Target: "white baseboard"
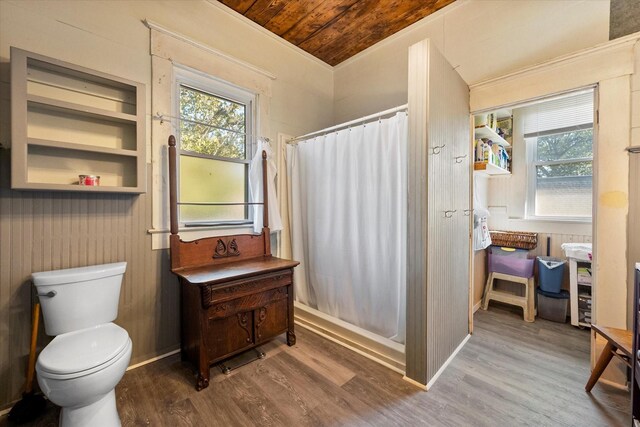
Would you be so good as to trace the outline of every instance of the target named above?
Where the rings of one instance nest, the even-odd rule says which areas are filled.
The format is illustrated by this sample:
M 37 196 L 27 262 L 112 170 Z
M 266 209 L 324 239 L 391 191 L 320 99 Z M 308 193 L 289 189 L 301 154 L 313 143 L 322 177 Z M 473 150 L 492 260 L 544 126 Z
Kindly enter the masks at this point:
M 408 377 L 404 376 L 403 379 L 408 382 L 425 391 L 428 391 L 433 385 L 439 377 L 445 370 L 455 357 L 459 353 L 466 343 L 471 337 L 469 333 L 462 341 L 440 368 L 436 373 L 426 385 Z
M 474 314 L 476 312 L 481 308 L 482 300 L 479 301 L 474 305 L 472 309 Z
M 146 360 L 136 364 L 132 365 L 131 365 L 125 370 L 127 371 L 135 369 L 154 362 L 173 355 L 179 353 L 181 349 L 177 349 L 177 350 L 172 351 Z
M 398 343 L 386 338 L 380 337 L 372 333 L 304 305 L 296 302 L 294 303 L 295 311 L 295 323 L 329 340 L 337 343 L 382 365 L 404 375 L 405 371 L 405 362 L 404 345 Z
M 469 333 L 462 341 L 459 345 L 453 352 L 436 373 L 426 385 L 427 392 L 433 385 L 439 377 L 445 370 L 455 357 L 461 350 L 467 342 L 471 337 Z
M 421 383 L 410 378 L 405 375 L 404 377 L 403 375 L 403 380 L 408 382 L 413 385 L 424 391 L 427 391 L 427 386 Z

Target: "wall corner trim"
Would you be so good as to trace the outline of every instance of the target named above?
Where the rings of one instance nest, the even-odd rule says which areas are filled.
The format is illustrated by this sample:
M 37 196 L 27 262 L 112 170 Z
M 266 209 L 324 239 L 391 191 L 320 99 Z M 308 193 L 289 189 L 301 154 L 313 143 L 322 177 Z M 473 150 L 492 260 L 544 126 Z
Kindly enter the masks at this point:
M 428 391 L 427 386 L 421 383 L 406 376 L 403 376 L 403 380 L 415 386 L 424 391 Z
M 276 76 L 270 72 L 238 59 L 219 50 L 189 38 L 186 36 L 169 29 L 151 21 L 145 19 L 141 22 L 150 29 L 154 30 L 167 35 L 210 53 L 262 75 L 272 80 L 277 80 Z

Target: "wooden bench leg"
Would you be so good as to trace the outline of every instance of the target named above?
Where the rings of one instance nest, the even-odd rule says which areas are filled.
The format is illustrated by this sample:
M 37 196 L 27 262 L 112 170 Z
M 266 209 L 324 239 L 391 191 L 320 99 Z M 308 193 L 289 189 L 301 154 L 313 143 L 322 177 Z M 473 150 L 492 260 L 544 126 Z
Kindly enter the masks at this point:
M 482 309 L 487 311 L 488 307 L 489 299 L 491 291 L 493 288 L 493 273 L 490 273 L 487 280 L 485 287 L 484 292 L 482 303 Z
M 601 353 L 597 362 L 585 387 L 586 392 L 590 392 L 608 365 L 612 358 L 614 354 L 614 348 L 611 343 L 607 342 L 604 348 Z

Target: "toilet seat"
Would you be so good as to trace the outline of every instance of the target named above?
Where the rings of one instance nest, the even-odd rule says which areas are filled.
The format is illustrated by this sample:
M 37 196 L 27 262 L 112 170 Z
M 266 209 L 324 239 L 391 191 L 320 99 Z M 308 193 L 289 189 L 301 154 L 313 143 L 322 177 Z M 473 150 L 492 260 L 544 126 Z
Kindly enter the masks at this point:
M 37 374 L 53 379 L 70 379 L 88 375 L 106 368 L 120 359 L 131 348 L 131 341 L 126 330 L 112 323 L 108 323 L 56 336 L 44 349 L 39 356 L 36 366 Z

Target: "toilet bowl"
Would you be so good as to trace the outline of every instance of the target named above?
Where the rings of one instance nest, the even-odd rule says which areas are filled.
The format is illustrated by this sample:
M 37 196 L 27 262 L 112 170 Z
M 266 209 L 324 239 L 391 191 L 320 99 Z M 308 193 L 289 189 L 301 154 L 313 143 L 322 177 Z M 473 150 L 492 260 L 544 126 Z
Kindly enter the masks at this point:
M 38 359 L 36 366 L 38 382 L 44 394 L 55 404 L 62 407 L 60 419 L 62 425 L 83 426 L 116 426 L 121 424 L 115 406 L 115 394 L 114 389 L 123 376 L 130 360 L 132 349 L 132 343 L 126 331 L 113 323 L 109 323 L 94 327 L 59 335 L 43 350 Z
M 36 365 L 38 383 L 44 394 L 55 404 L 61 406 L 60 425 L 64 427 L 87 426 L 117 426 L 121 424 L 116 408 L 115 387 L 122 378 L 131 358 L 132 343 L 126 330 L 111 322 L 116 319 L 121 282 L 127 263 L 110 264 L 49 272 L 33 273 L 32 278 L 41 302 L 46 334 L 56 336 L 40 353 Z

